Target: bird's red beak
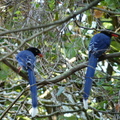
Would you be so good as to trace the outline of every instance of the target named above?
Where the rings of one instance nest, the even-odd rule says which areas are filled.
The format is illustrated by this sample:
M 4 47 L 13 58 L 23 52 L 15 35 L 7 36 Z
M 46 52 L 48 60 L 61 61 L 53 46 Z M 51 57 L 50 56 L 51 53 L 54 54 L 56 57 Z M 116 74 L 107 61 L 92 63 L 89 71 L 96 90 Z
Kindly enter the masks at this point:
M 116 34 L 112 34 L 112 36 L 117 37 L 119 36 Z
M 43 57 L 43 54 L 38 54 L 38 56 Z

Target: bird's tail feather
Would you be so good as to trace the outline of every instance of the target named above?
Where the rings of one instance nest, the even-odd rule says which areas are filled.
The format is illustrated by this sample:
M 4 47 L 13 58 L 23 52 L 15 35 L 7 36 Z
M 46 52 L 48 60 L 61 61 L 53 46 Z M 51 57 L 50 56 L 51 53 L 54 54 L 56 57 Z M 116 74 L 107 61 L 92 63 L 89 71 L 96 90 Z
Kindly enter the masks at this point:
M 34 71 L 32 69 L 28 69 L 28 73 L 29 81 L 30 85 L 34 85 L 30 87 L 31 92 L 32 104 L 31 114 L 32 116 L 36 115 L 37 111 L 38 113 L 37 108 L 37 86 L 33 84 L 36 84 L 36 79 L 35 78 Z
M 97 59 L 92 53 L 91 56 L 89 59 L 89 61 L 86 74 L 85 80 L 84 91 L 84 95 L 83 96 L 85 100 L 88 99 L 91 89 L 92 83 L 92 78 L 94 77 L 95 69 L 97 65 L 97 61 L 98 57 Z
M 88 99 L 83 99 L 83 104 L 85 109 L 88 109 Z
M 33 118 L 34 117 L 38 114 L 38 108 L 36 107 L 32 107 L 29 112 Z

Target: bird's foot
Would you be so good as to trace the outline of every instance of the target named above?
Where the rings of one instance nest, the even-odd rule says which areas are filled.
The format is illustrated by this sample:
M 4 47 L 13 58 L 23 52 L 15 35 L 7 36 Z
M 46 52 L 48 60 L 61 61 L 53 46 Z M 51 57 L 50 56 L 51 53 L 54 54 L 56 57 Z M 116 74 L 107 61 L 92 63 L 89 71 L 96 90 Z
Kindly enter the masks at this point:
M 19 74 L 22 68 L 21 66 L 19 67 L 18 68 L 18 72 Z

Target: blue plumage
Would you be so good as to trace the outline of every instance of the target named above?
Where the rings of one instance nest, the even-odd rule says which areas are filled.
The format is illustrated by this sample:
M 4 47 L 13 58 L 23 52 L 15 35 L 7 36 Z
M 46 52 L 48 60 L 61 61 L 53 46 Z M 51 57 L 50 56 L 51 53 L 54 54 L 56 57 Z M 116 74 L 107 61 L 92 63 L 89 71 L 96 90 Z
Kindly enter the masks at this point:
M 38 112 L 37 107 L 37 86 L 33 84 L 36 84 L 36 79 L 34 74 L 34 70 L 36 59 L 36 57 L 34 56 L 39 55 L 41 57 L 42 57 L 41 52 L 36 48 L 29 48 L 29 49 L 22 51 L 17 54 L 16 58 L 19 64 L 22 68 L 28 72 L 29 84 L 32 85 L 34 85 L 30 87 L 31 93 L 32 103 L 32 107 L 31 114 L 33 118 L 37 113 Z
M 93 37 L 90 42 L 89 47 L 89 58 L 88 65 L 85 78 L 84 92 L 83 96 L 83 100 L 84 108 L 86 109 L 88 108 L 88 104 L 87 101 L 90 94 L 91 89 L 92 85 L 92 78 L 94 77 L 95 69 L 96 68 L 99 57 L 107 50 L 110 45 L 111 39 L 112 34 L 106 32 L 103 32 L 99 33 L 93 36 Z
M 27 71 L 27 69 L 31 67 L 31 69 L 34 69 L 36 59 L 34 55 L 31 51 L 25 50 L 20 52 L 19 52 L 16 57 L 17 60 L 19 65 L 26 71 Z
M 37 106 L 37 89 L 36 85 L 33 84 L 36 84 L 36 81 L 35 77 L 34 72 L 32 69 L 28 69 L 28 76 L 30 81 L 29 82 L 30 85 L 35 85 L 30 87 L 32 100 L 32 105 L 35 109 Z
M 92 54 L 90 58 L 89 59 L 88 67 L 87 70 L 85 78 L 86 81 L 84 87 L 84 96 L 83 94 L 84 99 L 88 99 L 92 85 L 92 78 L 94 77 L 95 69 L 97 65 L 97 57 L 96 57 Z

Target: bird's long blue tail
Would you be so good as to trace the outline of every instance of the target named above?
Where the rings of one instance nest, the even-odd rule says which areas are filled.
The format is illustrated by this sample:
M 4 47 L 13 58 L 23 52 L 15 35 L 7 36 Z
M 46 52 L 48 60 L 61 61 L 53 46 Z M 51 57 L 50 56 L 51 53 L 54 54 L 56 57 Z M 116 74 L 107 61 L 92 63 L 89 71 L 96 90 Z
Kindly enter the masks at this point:
M 28 69 L 28 73 L 29 81 L 30 85 L 34 85 L 30 87 L 31 92 L 32 104 L 32 108 L 30 112 L 33 118 L 38 112 L 37 105 L 37 86 L 32 84 L 36 84 L 36 79 L 35 78 L 34 71 L 32 69 Z
M 88 105 L 87 101 L 88 97 L 89 97 L 92 85 L 92 78 L 94 77 L 95 69 L 97 65 L 97 59 L 99 58 L 95 57 L 92 53 L 89 59 L 87 70 L 85 78 L 84 92 L 83 97 L 84 99 L 83 100 L 84 108 L 87 109 L 88 107 L 88 106 L 87 103 Z

